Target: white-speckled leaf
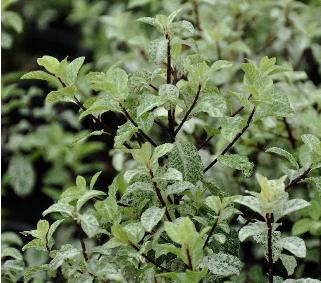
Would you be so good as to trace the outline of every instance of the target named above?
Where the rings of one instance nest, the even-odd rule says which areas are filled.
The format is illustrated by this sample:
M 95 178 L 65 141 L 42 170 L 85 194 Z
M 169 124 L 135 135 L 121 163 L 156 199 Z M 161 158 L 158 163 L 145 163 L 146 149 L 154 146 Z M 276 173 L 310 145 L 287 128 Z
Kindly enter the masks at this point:
M 245 206 L 258 213 L 264 217 L 265 216 L 261 209 L 261 205 L 258 199 L 258 198 L 251 196 L 239 196 L 234 202 L 241 204 Z
M 250 223 L 239 230 L 239 238 L 241 242 L 242 242 L 248 238 L 248 237 L 255 236 L 265 233 L 267 229 L 266 223 L 264 222 L 253 222 L 255 223 Z
M 289 276 L 293 274 L 295 269 L 297 265 L 297 262 L 294 256 L 287 255 L 285 254 L 281 254 L 280 257 L 280 261 L 281 259 L 282 263 L 286 269 Z
M 305 243 L 301 238 L 293 236 L 294 237 L 286 237 L 282 239 L 281 240 L 281 244 L 283 247 L 285 249 L 289 251 L 293 254 L 298 257 L 303 258 L 306 256 L 306 248 Z
M 283 216 L 287 215 L 291 213 L 304 208 L 311 205 L 310 204 L 310 203 L 302 199 L 291 199 L 293 200 L 289 200 L 285 203 L 284 208 L 282 215 Z
M 232 255 L 219 252 L 219 253 L 207 256 L 204 257 L 200 265 L 202 267 L 207 267 L 213 274 L 223 276 L 229 276 L 237 274 L 239 274 L 242 266 L 242 264 L 238 257 L 236 257 Z
M 299 166 L 295 158 L 292 154 L 285 150 L 281 148 L 276 147 L 272 147 L 268 149 L 267 148 L 266 152 L 271 152 L 283 157 L 287 159 L 294 168 L 299 169 Z
M 167 56 L 167 40 L 163 38 L 159 38 L 150 42 L 148 49 L 148 54 L 151 61 L 157 64 L 160 64 L 165 61 L 165 60 Z
M 80 218 L 81 222 L 81 226 L 83 230 L 87 235 L 90 238 L 94 237 L 96 234 L 99 228 L 99 223 L 97 219 L 94 215 L 90 214 L 85 214 L 80 216 L 82 217 Z
M 194 184 L 203 178 L 203 165 L 200 157 L 197 150 L 193 144 L 189 142 L 179 141 L 175 142 L 175 146 L 172 150 L 169 155 L 168 162 L 168 166 L 176 169 L 181 172 L 182 172 L 184 180 L 190 182 Z
M 206 95 L 202 95 L 198 100 L 196 105 L 191 113 L 192 115 L 195 114 L 203 112 L 207 113 L 209 116 L 214 117 L 223 117 L 227 109 L 225 101 L 223 97 L 217 94 L 210 94 Z
M 142 225 L 146 231 L 151 232 L 153 228 L 157 225 L 162 218 L 165 212 L 165 210 L 163 207 L 162 209 L 157 207 L 150 207 L 142 213 L 141 218 L 140 220 Z
M 247 156 L 243 156 L 236 154 L 230 154 L 228 155 L 222 155 L 218 157 L 218 161 L 222 164 L 229 167 L 237 170 L 241 170 L 246 177 L 252 176 L 251 175 L 253 171 L 254 163 L 249 161 Z
M 186 190 L 195 188 L 193 187 L 195 186 L 191 183 L 186 181 L 181 181 L 183 182 L 177 182 L 173 184 L 167 186 L 166 193 L 167 196 L 173 194 L 179 194 L 185 191 Z

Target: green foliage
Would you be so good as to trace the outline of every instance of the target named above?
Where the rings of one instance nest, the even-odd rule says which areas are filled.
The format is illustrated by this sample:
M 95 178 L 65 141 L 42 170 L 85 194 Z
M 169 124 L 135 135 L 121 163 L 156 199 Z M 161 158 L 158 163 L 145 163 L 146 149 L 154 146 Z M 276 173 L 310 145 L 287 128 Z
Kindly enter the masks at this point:
M 7 282 L 43 282 L 59 280 L 69 282 L 128 282 L 157 283 L 241 282 L 321 282 L 316 279 L 301 279 L 305 263 L 311 260 L 320 263 L 320 259 L 310 254 L 314 249 L 313 237 L 321 236 L 320 183 L 321 145 L 320 90 L 308 78 L 301 61 L 308 47 L 314 56 L 319 53 L 320 18 L 316 13 L 321 7 L 312 1 L 306 4 L 296 1 L 225 1 L 145 1 L 112 2 L 82 0 L 73 2 L 69 22 L 82 23 L 83 45 L 93 49 L 93 63 L 85 64 L 85 57 L 59 60 L 49 54 L 37 59 L 39 69 L 24 74 L 20 79 L 46 81 L 51 91 L 45 97 L 45 120 L 56 122 L 34 129 L 29 122 L 12 127 L 4 147 L 10 154 L 8 170 L 5 174 L 5 188 L 12 188 L 17 195 L 23 197 L 32 192 L 38 174 L 32 165 L 41 158 L 51 164 L 42 185 L 55 200 L 42 214 L 45 219 L 39 220 L 36 229 L 21 233 L 30 240 L 23 245 L 18 235 L 4 234 L 2 277 Z M 41 91 L 24 90 L 10 83 L 3 82 L 4 115 L 27 107 L 30 97 L 40 95 Z M 114 147 L 109 152 L 116 172 L 111 185 L 97 188 L 96 183 L 110 169 L 95 161 L 97 153 L 106 155 L 101 142 L 107 135 L 113 138 Z M 255 255 L 256 263 L 252 266 L 241 256 L 242 242 L 250 239 L 262 248 Z M 21 33 L 21 19 L 6 10 L 12 1 L 6 1 L 2 7 L 5 14 L 3 25 Z M 71 106 L 79 108 L 63 118 L 58 109 Z M 93 121 L 94 129 L 82 131 L 80 121 Z M 104 117 L 110 111 L 118 124 L 116 130 Z M 285 217 L 293 224 L 291 232 L 280 228 Z M 272 266 L 280 264 L 284 267 L 282 278 Z M 33 260 L 42 253 L 44 260 L 28 263 L 28 254 Z M 253 171 L 261 188 L 261 192 L 256 192 Z M 307 244 L 298 236 L 307 233 Z M 71 131 L 66 130 L 65 123 L 72 127 Z M 23 113 L 32 116 L 31 109 Z M 246 209 L 254 211 L 252 218 Z M 291 190 L 299 191 L 293 197 Z M 64 190 L 51 189 L 56 186 Z

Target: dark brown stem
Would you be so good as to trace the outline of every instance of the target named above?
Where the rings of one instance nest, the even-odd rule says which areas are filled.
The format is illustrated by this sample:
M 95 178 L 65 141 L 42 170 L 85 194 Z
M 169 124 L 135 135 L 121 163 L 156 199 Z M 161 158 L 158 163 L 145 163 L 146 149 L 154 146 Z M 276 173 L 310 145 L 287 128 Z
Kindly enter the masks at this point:
M 272 237 L 272 216 L 271 214 L 267 214 L 266 216 L 266 220 L 268 231 L 268 252 L 268 283 L 273 283 L 273 262 Z
M 152 84 L 150 82 L 149 86 L 157 92 L 158 92 L 158 88 Z
M 194 7 L 195 19 L 195 26 L 198 31 L 202 31 L 200 23 L 199 8 L 199 4 L 198 0 L 194 0 L 193 3 Z
M 81 246 L 83 255 L 86 261 L 88 261 L 87 250 L 86 252 L 86 247 L 83 236 L 83 232 L 81 227 L 79 223 L 77 222 L 76 221 L 76 226 L 77 232 Z
M 188 246 L 187 245 L 186 249 L 185 249 L 188 261 L 188 269 L 193 270 L 192 260 Z
M 283 122 L 285 126 L 288 136 L 288 139 L 293 149 L 294 148 L 296 147 L 296 142 L 292 132 L 292 130 L 286 118 L 284 116 L 283 121 Z
M 199 85 L 198 88 L 197 92 L 192 104 L 186 113 L 183 119 L 177 128 L 174 133 L 174 137 L 176 136 L 182 127 L 185 122 L 188 118 L 188 117 L 196 105 L 197 103 L 197 101 L 199 97 L 201 89 L 201 85 Z
M 121 109 L 122 109 L 124 114 L 127 118 L 135 127 L 139 128 L 138 124 L 137 124 L 126 109 L 121 103 L 120 105 Z M 139 129 L 138 128 L 139 133 L 148 141 L 155 147 L 158 145 L 143 131 L 144 130 Z
M 171 46 L 169 34 L 166 34 L 165 36 L 167 40 L 167 53 L 166 72 L 166 80 L 167 84 L 171 84 L 171 75 L 172 71 L 171 62 Z M 175 122 L 175 118 L 173 115 L 173 111 L 174 110 L 170 109 L 168 111 L 168 132 L 170 137 L 170 141 L 173 142 L 174 140 L 174 132 Z
M 213 137 L 214 136 L 208 136 L 210 137 L 206 137 L 208 138 L 204 140 L 197 148 L 199 150 L 205 146 L 207 144 L 208 144 Z
M 172 271 L 160 265 L 155 261 L 144 253 L 140 253 L 144 258 L 147 261 L 151 263 L 157 267 L 158 268 L 164 271 L 168 272 Z M 138 252 L 140 252 L 140 248 L 135 245 L 134 243 L 130 242 L 129 241 L 130 246 L 136 250 Z
M 233 140 L 233 141 L 229 143 L 219 156 L 214 159 L 203 171 L 204 173 L 206 172 L 213 166 L 217 163 L 218 159 L 218 157 L 223 155 L 227 153 L 229 150 L 236 142 L 244 133 L 249 127 L 254 115 L 256 109 L 254 106 L 253 109 L 251 113 L 248 118 L 247 123 L 243 129 L 239 132 Z
M 202 142 L 198 147 L 198 151 L 199 150 L 205 146 L 207 144 L 208 144 L 213 137 L 214 136 L 208 136 L 210 137 L 206 137 L 208 138 Z M 241 112 L 244 108 L 244 106 L 242 106 L 240 107 L 230 115 L 230 117 L 234 117 Z M 251 94 L 248 98 L 248 99 L 252 97 L 252 96 Z M 221 130 L 221 127 L 219 127 L 218 130 Z
M 310 172 L 313 169 L 310 167 L 307 169 L 300 175 L 294 179 L 288 184 L 285 187 L 285 191 L 288 191 L 300 181 L 304 179 Z
M 211 229 L 208 234 L 205 242 L 203 246 L 204 249 L 207 245 L 208 245 L 209 241 L 213 234 L 217 226 L 220 215 L 220 211 L 218 215 L 217 217 L 218 217 L 214 222 L 211 228 Z
M 156 182 L 154 181 L 152 181 L 156 194 L 163 208 L 165 208 L 165 214 L 168 220 L 171 221 L 172 221 L 172 219 L 167 208 L 165 200 L 164 200 L 160 190 Z M 152 170 L 149 170 L 150 177 L 153 179 L 154 178 L 154 174 Z

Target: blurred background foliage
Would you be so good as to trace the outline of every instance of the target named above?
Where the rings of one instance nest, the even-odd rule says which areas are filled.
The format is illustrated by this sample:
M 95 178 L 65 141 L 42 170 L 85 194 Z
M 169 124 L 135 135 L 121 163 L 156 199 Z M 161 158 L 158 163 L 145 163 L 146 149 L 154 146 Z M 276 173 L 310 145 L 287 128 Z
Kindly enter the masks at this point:
M 251 158 L 266 175 L 273 177 L 276 170 L 282 171 L 281 165 L 264 152 L 267 144 L 287 148 L 296 147 L 298 138 L 306 131 L 321 138 L 321 16 L 321 0 L 294 1 L 288 0 L 134 0 L 2 0 L 2 79 L 1 86 L 2 98 L 2 230 L 18 232 L 34 227 L 43 210 L 58 197 L 62 189 L 74 183 L 75 176 L 80 175 L 87 177 L 102 169 L 99 187 L 106 188 L 117 171 L 122 168 L 123 156 L 110 154 L 114 138 L 106 135 L 80 140 L 90 130 L 99 128 L 90 118 L 79 121 L 76 106 L 64 105 L 44 106 L 44 99 L 49 90 L 45 83 L 19 80 L 22 74 L 36 68 L 36 59 L 44 54 L 56 57 L 60 60 L 68 56 L 72 59 L 81 56 L 86 56 L 86 66 L 81 70 L 106 70 L 113 65 L 118 65 L 130 72 L 148 68 L 148 49 L 149 39 L 155 37 L 153 29 L 136 21 L 138 17 L 167 14 L 181 7 L 185 8 L 184 16 L 199 32 L 192 41 L 186 39 L 186 45 L 197 49 L 210 61 L 222 59 L 241 63 L 247 58 L 254 60 L 263 56 L 276 57 L 278 63 L 292 65 L 294 72 L 287 77 L 287 82 L 280 85 L 283 91 L 290 94 L 289 98 L 292 106 L 300 115 L 278 127 L 272 118 L 260 125 L 261 131 L 254 127 L 250 130 L 255 133 L 255 141 L 248 139 L 248 144 L 236 145 L 237 152 L 251 154 Z M 235 173 L 225 168 L 217 173 L 222 186 L 237 194 L 240 184 L 250 185 L 248 180 L 240 176 L 236 181 L 228 177 Z M 227 86 L 237 89 L 241 70 L 237 67 L 215 78 L 216 84 L 223 89 Z M 315 238 L 306 244 L 310 247 L 307 263 L 318 265 L 318 244 Z M 124 118 L 108 112 L 100 118 L 114 131 Z M 83 99 L 90 96 L 90 91 L 85 82 L 81 86 Z M 262 272 L 258 266 L 254 266 L 249 274 L 258 278 Z M 293 137 L 289 140 L 285 128 L 287 123 L 292 124 Z M 190 131 L 195 131 L 195 136 L 203 136 L 201 130 L 190 125 Z M 309 276 L 314 277 L 315 269 L 311 268 Z M 21 245 L 21 240 L 17 237 L 14 244 Z M 309 211 L 304 211 L 305 217 L 310 218 Z M 252 262 L 256 257 L 246 255 Z M 300 190 L 297 194 L 309 194 Z M 301 217 L 294 216 L 293 221 Z M 310 199 L 315 197 L 310 193 Z

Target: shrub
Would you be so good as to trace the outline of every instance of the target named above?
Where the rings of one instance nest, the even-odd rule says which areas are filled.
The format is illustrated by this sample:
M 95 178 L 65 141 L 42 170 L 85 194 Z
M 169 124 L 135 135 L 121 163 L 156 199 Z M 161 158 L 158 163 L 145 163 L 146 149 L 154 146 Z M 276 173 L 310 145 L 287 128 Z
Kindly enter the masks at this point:
M 72 103 L 78 106 L 80 119 L 92 119 L 98 129 L 81 135 L 75 142 L 84 142 L 94 136 L 109 135 L 114 136 L 113 160 L 118 172 L 108 190 L 95 186 L 101 171 L 87 179 L 79 175 L 73 185 L 65 188 L 58 200 L 46 209 L 35 230 L 22 232 L 30 241 L 22 247 L 22 251 L 39 250 L 44 259 L 26 267 L 21 251 L 14 247 L 4 245 L 3 253 L 7 259 L 3 264 L 3 276 L 9 282 L 17 282 L 23 275 L 25 283 L 33 279 L 73 282 L 250 282 L 321 282 L 312 278 L 291 279 L 301 277 L 300 270 L 295 273 L 298 258 L 306 258 L 307 250 L 304 240 L 297 236 L 307 232 L 319 237 L 321 233 L 321 181 L 320 174 L 321 156 L 320 127 L 306 120 L 314 117 L 316 124 L 320 119 L 320 91 L 308 82 L 304 85 L 300 82 L 302 73 L 295 70 L 287 63 L 277 64 L 275 57 L 262 56 L 241 62 L 235 58 L 233 49 L 223 50 L 218 40 L 213 47 L 207 37 L 211 35 L 207 27 L 209 15 L 199 18 L 199 1 L 194 1 L 194 25 L 184 18 L 190 16 L 184 7 L 170 14 L 139 18 L 140 25 L 150 25 L 155 36 L 146 47 L 149 62 L 142 64 L 137 71 L 128 73 L 118 61 L 105 71 L 87 71 L 84 57 L 60 60 L 47 55 L 36 60 L 41 69 L 24 74 L 21 79 L 44 80 L 54 89 L 46 95 L 46 105 Z M 265 259 L 265 266 L 255 266 L 249 270 L 246 258 L 240 251 L 242 242 L 251 237 L 260 248 L 255 253 L 255 260 Z M 126 118 L 126 122 L 114 130 L 101 118 L 105 112 L 113 112 L 120 117 Z M 246 43 L 235 42 L 237 52 L 246 53 Z M 260 36 L 255 34 L 249 44 L 260 45 Z M 10 233 L 13 245 L 21 245 L 21 240 Z M 230 53 L 227 60 L 221 60 L 223 52 Z M 299 87 L 304 88 L 307 98 L 300 95 Z M 83 92 L 85 84 L 89 89 L 90 96 Z M 218 22 L 218 29 L 224 30 L 224 25 Z M 208 54 L 214 47 L 216 56 Z M 296 220 L 293 228 L 286 226 Z M 257 182 L 252 178 L 255 169 Z M 318 256 L 310 257 L 318 262 Z M 69 229 L 69 233 L 59 235 Z

